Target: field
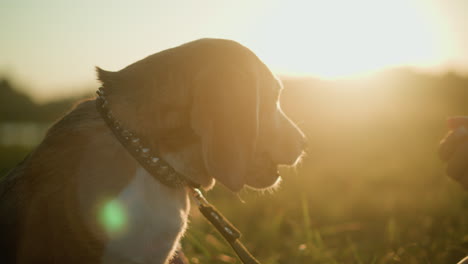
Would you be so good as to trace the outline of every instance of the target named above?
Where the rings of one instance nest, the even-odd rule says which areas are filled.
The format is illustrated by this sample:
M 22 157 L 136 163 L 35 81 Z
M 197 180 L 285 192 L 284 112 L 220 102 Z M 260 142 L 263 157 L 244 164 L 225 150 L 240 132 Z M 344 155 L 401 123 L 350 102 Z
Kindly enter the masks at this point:
M 455 263 L 468 254 L 468 193 L 444 175 L 444 164 L 437 159 L 438 142 L 446 132 L 446 116 L 468 114 L 468 79 L 452 74 L 436 76 L 404 70 L 393 70 L 354 80 L 325 81 L 312 79 L 285 78 L 281 104 L 284 110 L 303 130 L 308 138 L 308 147 L 305 158 L 296 168 L 282 168 L 283 181 L 277 191 L 261 193 L 245 189 L 236 196 L 219 185 L 206 195 L 243 233 L 243 242 L 262 263 L 274 264 L 307 263 L 354 263 L 358 264 L 409 263 Z M 239 263 L 231 250 L 217 233 L 199 214 L 194 205 L 190 226 L 182 242 L 185 253 L 192 263 Z M 0 148 L 0 168 L 4 172 L 25 156 L 29 149 L 11 146 Z

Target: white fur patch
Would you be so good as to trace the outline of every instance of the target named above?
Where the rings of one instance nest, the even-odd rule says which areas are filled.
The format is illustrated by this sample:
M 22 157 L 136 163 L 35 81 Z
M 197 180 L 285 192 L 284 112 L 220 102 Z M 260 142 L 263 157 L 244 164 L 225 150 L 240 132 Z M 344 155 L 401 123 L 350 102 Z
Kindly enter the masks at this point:
M 186 191 L 184 189 L 176 190 L 166 187 L 156 180 L 147 172 L 141 166 L 136 171 L 133 179 L 121 193 L 112 201 L 120 205 L 125 213 L 125 229 L 122 233 L 115 237 L 110 239 L 105 248 L 102 260 L 102 263 L 113 263 L 117 260 L 124 260 L 139 263 L 155 263 L 162 264 L 172 255 L 186 227 L 189 205 Z

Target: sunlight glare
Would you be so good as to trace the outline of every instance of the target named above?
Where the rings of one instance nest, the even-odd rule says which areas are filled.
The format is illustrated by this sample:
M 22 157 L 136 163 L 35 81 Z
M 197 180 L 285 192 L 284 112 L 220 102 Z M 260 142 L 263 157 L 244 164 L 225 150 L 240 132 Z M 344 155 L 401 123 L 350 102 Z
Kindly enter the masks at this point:
M 332 1 L 292 1 L 288 6 L 279 6 L 267 23 L 270 28 L 278 31 L 278 37 L 276 42 L 270 45 L 270 49 L 263 51 L 266 62 L 278 71 L 290 74 L 311 74 L 326 78 L 336 78 L 359 74 L 387 67 L 406 65 L 414 65 L 428 67 L 440 63 L 441 57 L 439 45 L 434 32 L 431 31 L 431 20 L 423 7 L 415 2 L 402 0 L 386 1 L 375 1 L 367 0 L 345 1 L 330 0 Z

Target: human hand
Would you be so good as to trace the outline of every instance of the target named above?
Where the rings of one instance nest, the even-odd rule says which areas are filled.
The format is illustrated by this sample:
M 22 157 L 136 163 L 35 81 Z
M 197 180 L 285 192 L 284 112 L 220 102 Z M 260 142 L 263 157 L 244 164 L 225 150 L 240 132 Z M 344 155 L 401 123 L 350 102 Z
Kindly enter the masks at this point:
M 460 183 L 468 191 L 468 116 L 459 116 L 457 117 L 452 117 L 448 119 L 448 126 L 450 130 L 442 140 L 441 140 L 439 148 L 439 155 L 441 159 L 447 163 L 447 167 L 446 171 L 448 176 Z

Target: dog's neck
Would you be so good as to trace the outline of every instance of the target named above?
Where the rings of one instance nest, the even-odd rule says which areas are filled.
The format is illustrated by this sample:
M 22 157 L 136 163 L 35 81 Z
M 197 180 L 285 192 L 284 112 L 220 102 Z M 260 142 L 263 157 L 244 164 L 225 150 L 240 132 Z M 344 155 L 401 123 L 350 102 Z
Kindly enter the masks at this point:
M 96 106 L 98 111 L 114 135 L 118 140 L 127 150 L 138 163 L 144 168 L 154 177 L 163 184 L 169 187 L 176 188 L 180 188 L 185 186 L 198 187 L 198 185 L 177 172 L 167 162 L 163 160 L 157 155 L 157 151 L 151 148 L 151 144 L 147 139 L 138 136 L 136 132 L 132 131 L 124 126 L 115 116 L 109 106 L 109 103 L 106 97 L 106 93 L 109 93 L 102 87 L 97 91 Z

